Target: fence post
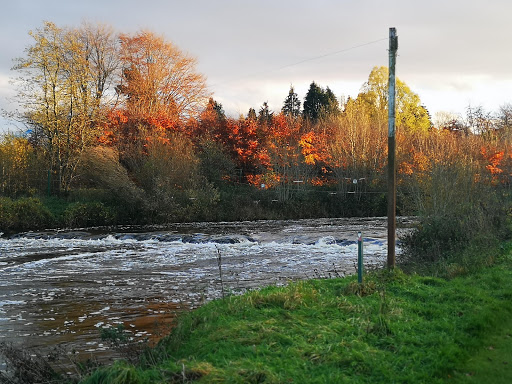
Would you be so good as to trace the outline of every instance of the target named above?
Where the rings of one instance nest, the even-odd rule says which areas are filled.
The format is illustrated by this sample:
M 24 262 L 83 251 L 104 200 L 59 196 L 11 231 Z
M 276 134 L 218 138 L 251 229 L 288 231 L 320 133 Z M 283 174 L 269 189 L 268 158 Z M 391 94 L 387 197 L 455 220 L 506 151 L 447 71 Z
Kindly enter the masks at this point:
M 363 242 L 362 233 L 358 231 L 358 279 L 358 283 L 361 284 L 363 283 Z

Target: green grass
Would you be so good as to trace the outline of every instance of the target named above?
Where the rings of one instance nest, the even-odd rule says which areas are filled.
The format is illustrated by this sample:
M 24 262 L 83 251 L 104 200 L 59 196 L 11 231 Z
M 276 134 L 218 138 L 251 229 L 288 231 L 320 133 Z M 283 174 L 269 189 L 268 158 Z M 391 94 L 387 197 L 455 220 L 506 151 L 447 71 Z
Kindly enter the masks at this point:
M 509 319 L 512 312 L 512 263 L 510 257 L 497 265 L 484 269 L 477 273 L 448 280 L 414 275 L 408 276 L 398 270 L 391 273 L 384 271 L 368 276 L 363 287 L 359 286 L 353 277 L 331 280 L 318 280 L 295 283 L 285 287 L 270 287 L 241 296 L 215 301 L 181 317 L 172 333 L 144 355 L 138 367 L 119 361 L 112 367 L 96 371 L 84 383 L 162 383 L 191 381 L 202 383 L 427 383 L 466 382 L 468 372 L 488 377 L 485 365 L 488 352 L 494 354 L 499 369 L 507 372 L 508 365 L 500 363 L 510 353 L 511 343 L 500 344 L 500 335 L 510 335 Z
M 452 383 L 507 384 L 512 383 L 512 318 L 506 324 L 485 340 L 485 342 L 465 363 L 458 367 L 452 376 L 452 379 L 445 381 L 448 383 Z

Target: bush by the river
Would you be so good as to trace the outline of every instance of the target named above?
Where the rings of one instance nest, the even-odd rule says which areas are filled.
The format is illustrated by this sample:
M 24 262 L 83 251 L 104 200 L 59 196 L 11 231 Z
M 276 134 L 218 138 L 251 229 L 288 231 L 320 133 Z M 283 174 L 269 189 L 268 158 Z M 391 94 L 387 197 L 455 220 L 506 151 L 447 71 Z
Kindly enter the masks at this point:
M 79 227 L 102 226 L 114 224 L 116 219 L 114 211 L 100 202 L 76 202 L 69 205 L 67 209 L 64 211 L 63 218 L 64 223 L 69 227 Z
M 207 221 L 231 221 L 248 220 L 367 216 L 382 216 L 386 214 L 386 199 L 384 193 L 364 194 L 337 194 L 335 189 L 327 187 L 313 187 L 302 190 L 293 190 L 286 199 L 280 199 L 276 191 L 256 188 L 248 185 L 235 185 L 218 188 L 210 184 L 200 188 L 185 190 L 179 192 L 157 193 L 147 197 L 119 195 L 111 190 L 98 188 L 76 189 L 60 196 L 26 197 L 15 199 L 4 197 L 0 198 L 0 231 L 9 232 L 44 229 L 50 227 L 84 227 L 114 225 L 164 224 L 174 222 Z
M 39 229 L 47 227 L 54 223 L 54 219 L 49 209 L 37 198 L 22 198 L 15 200 L 5 197 L 0 197 L 0 231 L 22 231 L 32 229 Z
M 410 268 L 443 276 L 450 276 L 475 270 L 493 263 L 493 255 L 502 241 L 511 237 L 509 212 L 510 202 L 507 188 L 475 182 L 475 170 L 455 162 L 451 164 L 436 164 L 431 168 L 429 177 L 420 182 L 412 183 L 405 201 L 414 206 L 414 211 L 417 215 L 418 223 L 416 228 L 401 238 L 402 262 Z

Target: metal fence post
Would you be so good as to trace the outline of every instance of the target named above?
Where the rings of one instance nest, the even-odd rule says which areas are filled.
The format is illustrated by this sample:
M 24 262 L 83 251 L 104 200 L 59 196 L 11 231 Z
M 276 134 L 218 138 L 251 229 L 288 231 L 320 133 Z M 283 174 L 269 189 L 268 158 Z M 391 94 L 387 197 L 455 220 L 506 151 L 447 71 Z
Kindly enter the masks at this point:
M 363 283 L 363 242 L 362 233 L 358 231 L 358 283 L 361 284 Z

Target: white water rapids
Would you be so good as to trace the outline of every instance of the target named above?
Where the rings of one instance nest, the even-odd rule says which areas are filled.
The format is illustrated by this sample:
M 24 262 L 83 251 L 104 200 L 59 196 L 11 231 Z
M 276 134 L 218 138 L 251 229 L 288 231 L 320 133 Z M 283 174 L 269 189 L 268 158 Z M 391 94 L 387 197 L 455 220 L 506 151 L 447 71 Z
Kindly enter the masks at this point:
M 177 311 L 197 307 L 206 301 L 221 297 L 221 280 L 219 274 L 219 255 L 222 272 L 222 283 L 226 293 L 237 293 L 272 284 L 281 285 L 293 280 L 320 277 L 334 277 L 354 273 L 357 260 L 357 232 L 361 231 L 364 239 L 364 261 L 366 268 L 385 264 L 387 231 L 385 218 L 320 219 L 312 220 L 182 224 L 156 229 L 125 228 L 110 232 L 96 230 L 31 232 L 0 240 L 0 340 L 37 348 L 61 345 L 70 346 L 84 354 L 108 349 L 99 338 L 99 329 L 123 324 L 134 339 L 150 337 L 156 330 L 155 324 L 169 324 Z

